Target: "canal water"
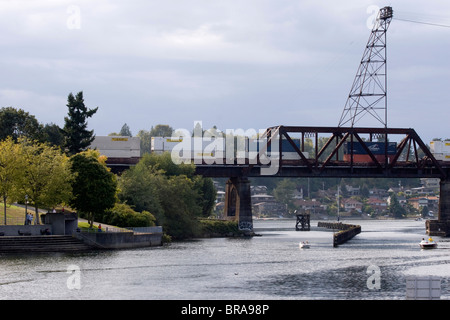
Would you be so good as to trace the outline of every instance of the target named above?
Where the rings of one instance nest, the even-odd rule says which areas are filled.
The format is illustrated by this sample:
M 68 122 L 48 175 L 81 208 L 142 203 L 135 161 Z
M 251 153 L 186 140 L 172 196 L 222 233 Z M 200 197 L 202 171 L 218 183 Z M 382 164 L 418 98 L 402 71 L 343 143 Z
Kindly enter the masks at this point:
M 425 221 L 399 220 L 369 221 L 346 221 L 362 225 L 362 232 L 350 241 L 336 248 L 332 246 L 332 231 L 316 227 L 318 221 L 312 221 L 312 231 L 295 231 L 295 220 L 254 221 L 255 231 L 260 235 L 249 239 L 217 238 L 176 242 L 159 247 L 116 251 L 71 254 L 61 253 L 26 255 L 0 255 L 0 299 L 133 299 L 204 300 L 282 300 L 325 299 L 329 300 L 354 299 L 405 299 L 406 276 L 424 276 L 433 275 L 441 278 L 441 299 L 450 299 L 450 243 L 438 237 L 438 249 L 421 250 L 418 243 L 425 236 Z M 300 241 L 309 241 L 310 249 L 299 249 Z

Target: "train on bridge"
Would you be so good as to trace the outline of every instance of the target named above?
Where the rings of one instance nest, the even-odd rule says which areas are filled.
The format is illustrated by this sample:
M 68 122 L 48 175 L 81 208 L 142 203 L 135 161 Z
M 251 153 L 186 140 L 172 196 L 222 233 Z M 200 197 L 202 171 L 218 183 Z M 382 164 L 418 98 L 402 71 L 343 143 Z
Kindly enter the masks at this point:
M 266 145 L 265 154 L 269 157 L 278 157 L 277 152 L 272 153 L 272 145 L 268 144 L 266 139 L 253 139 L 245 136 L 242 143 L 235 138 L 229 146 L 226 139 L 200 138 L 189 138 L 186 145 L 186 137 L 151 137 L 151 152 L 158 154 L 166 152 L 184 152 L 184 161 L 188 161 L 200 158 L 211 163 L 227 163 L 226 158 L 230 156 L 245 163 L 251 163 Z M 90 147 L 92 149 L 97 149 L 101 154 L 106 156 L 108 165 L 119 167 L 125 167 L 136 164 L 141 156 L 140 137 L 114 136 L 96 136 Z M 366 141 L 362 142 L 356 141 L 346 141 L 343 145 L 342 151 L 338 156 L 339 161 L 366 164 L 374 163 L 370 153 L 379 163 L 383 163 L 387 156 L 387 160 L 390 164 L 398 154 L 399 146 L 398 142 L 386 142 Z M 283 160 L 315 159 L 317 153 L 313 146 L 313 151 L 304 151 L 304 141 L 300 138 L 291 138 L 292 144 L 287 138 L 283 138 L 273 151 L 280 151 Z M 429 150 L 437 161 L 450 163 L 450 141 L 431 141 Z M 227 149 L 227 145 L 231 150 Z M 299 150 L 303 156 L 300 155 Z

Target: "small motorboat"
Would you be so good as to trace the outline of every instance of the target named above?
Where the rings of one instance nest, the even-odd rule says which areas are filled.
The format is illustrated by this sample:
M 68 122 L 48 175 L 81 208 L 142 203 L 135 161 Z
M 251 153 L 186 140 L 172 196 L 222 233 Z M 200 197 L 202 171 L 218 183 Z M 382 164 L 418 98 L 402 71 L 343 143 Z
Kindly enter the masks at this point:
M 420 243 L 420 247 L 423 249 L 428 249 L 435 248 L 437 247 L 437 243 L 430 237 L 428 240 L 422 239 L 422 241 Z
M 308 241 L 304 242 L 303 241 L 299 243 L 299 248 L 310 248 L 310 243 L 309 245 Z

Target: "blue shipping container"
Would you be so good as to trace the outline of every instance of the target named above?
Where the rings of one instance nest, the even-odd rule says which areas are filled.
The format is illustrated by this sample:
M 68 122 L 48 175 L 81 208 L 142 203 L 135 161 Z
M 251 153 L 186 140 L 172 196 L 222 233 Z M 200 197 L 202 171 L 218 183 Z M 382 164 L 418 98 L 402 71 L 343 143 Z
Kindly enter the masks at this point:
M 370 151 L 375 155 L 384 155 L 385 153 L 385 142 L 365 142 L 365 144 Z M 353 154 L 367 154 L 367 153 L 361 143 L 357 142 L 353 142 Z M 395 142 L 388 142 L 387 150 L 387 154 L 390 155 L 395 155 L 397 151 L 397 143 Z M 350 154 L 351 146 L 351 142 L 347 142 L 344 147 L 344 154 Z

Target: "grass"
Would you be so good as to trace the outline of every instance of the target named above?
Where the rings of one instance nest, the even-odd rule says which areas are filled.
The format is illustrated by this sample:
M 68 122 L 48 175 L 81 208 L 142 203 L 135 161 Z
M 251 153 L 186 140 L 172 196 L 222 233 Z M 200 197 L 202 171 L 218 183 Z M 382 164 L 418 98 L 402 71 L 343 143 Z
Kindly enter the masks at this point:
M 25 210 L 24 208 L 13 205 L 7 205 L 6 208 L 6 214 L 7 222 L 10 223 L 23 223 L 25 218 Z M 4 222 L 4 205 L 2 202 L 0 205 L 0 220 L 3 225 Z M 28 210 L 34 214 L 34 211 Z

